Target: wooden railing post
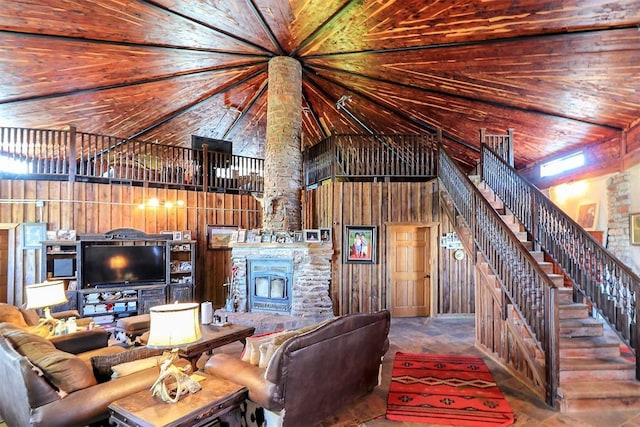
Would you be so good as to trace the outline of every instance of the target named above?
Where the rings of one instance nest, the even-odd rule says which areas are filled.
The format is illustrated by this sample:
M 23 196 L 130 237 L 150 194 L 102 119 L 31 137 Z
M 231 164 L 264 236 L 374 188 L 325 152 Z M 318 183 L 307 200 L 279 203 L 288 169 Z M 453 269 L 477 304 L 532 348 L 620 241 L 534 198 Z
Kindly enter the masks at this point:
M 546 401 L 552 408 L 556 406 L 557 391 L 559 384 L 559 368 L 560 362 L 559 339 L 559 323 L 558 290 L 556 286 L 548 288 L 545 304 L 547 308 L 546 311 L 545 327 L 546 343 L 545 361 L 546 367 L 545 371 L 546 377 Z
M 202 191 L 206 192 L 208 191 L 209 175 L 209 161 L 208 152 L 206 144 L 203 144 L 202 149 L 203 147 L 202 158 Z
M 77 170 L 77 150 L 76 143 L 77 129 L 75 125 L 70 124 L 69 127 L 68 137 L 69 153 L 68 160 L 69 164 L 68 179 L 69 182 L 74 182 L 76 178 Z

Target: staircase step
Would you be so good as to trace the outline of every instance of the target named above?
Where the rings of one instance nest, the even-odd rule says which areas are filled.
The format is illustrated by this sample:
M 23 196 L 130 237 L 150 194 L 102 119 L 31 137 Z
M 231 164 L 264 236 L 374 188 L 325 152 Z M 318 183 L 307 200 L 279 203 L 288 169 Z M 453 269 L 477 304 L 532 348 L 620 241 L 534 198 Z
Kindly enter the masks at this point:
M 604 328 L 602 322 L 589 317 L 589 318 L 572 319 L 560 320 L 560 328 L 559 333 L 561 338 L 590 337 L 602 336 L 604 333 Z
M 581 357 L 591 358 L 596 357 L 616 357 L 620 356 L 620 342 L 616 337 L 601 336 L 595 337 L 586 337 L 564 338 L 560 338 L 560 358 L 568 357 L 572 358 Z
M 559 316 L 561 320 L 568 319 L 581 319 L 589 317 L 589 309 L 588 305 L 581 303 L 574 303 L 572 302 L 568 304 L 559 304 Z
M 640 382 L 634 381 L 608 381 L 604 382 L 596 381 L 588 381 L 590 382 L 571 383 L 563 385 L 558 389 L 559 400 L 561 412 L 593 411 L 635 409 L 640 405 Z
M 564 276 L 559 274 L 548 274 L 548 276 L 552 281 L 558 288 L 563 287 L 564 287 Z
M 560 362 L 560 383 L 562 387 L 572 383 L 599 380 L 603 381 L 630 380 L 635 380 L 635 363 L 627 360 L 621 357 L 613 357 L 609 358 L 562 358 Z
M 530 253 L 536 261 L 541 262 L 545 261 L 544 260 L 544 252 L 540 251 L 530 251 Z
M 572 304 L 573 302 L 573 288 L 569 287 L 559 287 L 558 290 L 558 303 L 561 304 Z
M 553 274 L 553 263 L 544 261 L 538 261 L 538 264 L 542 269 L 545 273 L 549 274 Z

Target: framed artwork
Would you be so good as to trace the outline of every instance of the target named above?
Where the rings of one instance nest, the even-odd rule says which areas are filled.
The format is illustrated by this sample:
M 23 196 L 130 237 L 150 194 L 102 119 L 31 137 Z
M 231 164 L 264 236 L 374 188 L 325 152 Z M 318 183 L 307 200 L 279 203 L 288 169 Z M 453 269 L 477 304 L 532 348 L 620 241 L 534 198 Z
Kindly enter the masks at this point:
M 597 222 L 598 205 L 597 202 L 590 202 L 578 205 L 578 210 L 577 223 L 586 230 L 594 230 Z
M 331 242 L 332 240 L 332 232 L 331 228 L 321 228 L 319 229 L 320 233 L 320 241 L 323 242 Z
M 303 232 L 304 241 L 307 242 L 320 242 L 320 233 L 319 229 L 304 229 Z
M 37 249 L 41 248 L 41 242 L 46 240 L 47 236 L 46 229 L 46 223 L 22 223 L 22 245 L 23 249 Z
M 343 253 L 344 263 L 367 263 L 371 264 L 375 263 L 377 246 L 377 226 L 346 226 L 343 240 L 344 244 Z
M 630 214 L 630 243 L 633 245 L 640 245 L 640 212 L 638 213 L 634 213 Z
M 246 240 L 247 242 L 247 230 L 245 229 L 239 229 L 238 231 L 238 235 L 237 242 L 242 243 L 244 243 Z
M 233 233 L 238 231 L 238 226 L 234 225 L 207 225 L 207 245 L 208 249 L 223 249 L 227 248 L 231 240 Z

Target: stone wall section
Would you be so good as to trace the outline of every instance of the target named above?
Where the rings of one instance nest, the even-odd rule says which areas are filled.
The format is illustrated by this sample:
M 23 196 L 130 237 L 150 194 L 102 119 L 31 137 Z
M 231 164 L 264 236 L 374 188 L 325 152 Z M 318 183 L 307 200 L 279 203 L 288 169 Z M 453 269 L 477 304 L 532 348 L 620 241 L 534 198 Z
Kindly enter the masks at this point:
M 607 187 L 608 201 L 607 199 L 608 213 L 607 228 L 608 228 L 606 244 L 608 250 L 626 264 L 630 263 L 630 224 L 629 219 L 631 203 L 631 188 L 630 177 L 628 173 L 622 173 L 612 176 L 607 182 Z
M 333 315 L 333 305 L 330 297 L 331 269 L 331 262 L 333 255 L 333 249 L 331 243 L 294 243 L 288 244 L 266 243 L 237 243 L 232 245 L 232 265 L 236 273 L 232 281 L 232 295 L 238 300 L 238 311 L 246 313 L 248 305 L 247 258 L 287 258 L 293 260 L 292 306 L 290 316 L 311 317 L 315 318 Z

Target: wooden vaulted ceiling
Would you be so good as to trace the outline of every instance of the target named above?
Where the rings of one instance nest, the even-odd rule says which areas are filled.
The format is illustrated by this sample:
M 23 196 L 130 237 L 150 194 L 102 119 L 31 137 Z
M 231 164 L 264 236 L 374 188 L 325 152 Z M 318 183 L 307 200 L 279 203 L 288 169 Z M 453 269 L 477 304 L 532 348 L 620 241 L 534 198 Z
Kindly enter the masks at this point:
M 4 0 L 0 9 L 0 126 L 60 128 L 73 123 L 80 131 L 188 146 L 192 134 L 233 141 L 235 154 L 262 158 L 265 140 L 268 61 L 272 56 L 287 55 L 297 58 L 303 65 L 303 146 L 312 145 L 332 134 L 373 132 L 413 134 L 442 128 L 446 146 L 463 165 L 472 166 L 477 158 L 480 127 L 497 134 L 515 129 L 515 167 L 526 168 L 542 160 L 583 147 L 597 147 L 603 157 L 619 155 L 622 136 L 640 122 L 640 7 L 637 0 L 439 0 L 99 0 Z M 345 95 L 347 112 L 336 107 L 336 102 Z

